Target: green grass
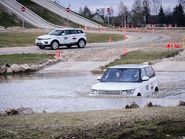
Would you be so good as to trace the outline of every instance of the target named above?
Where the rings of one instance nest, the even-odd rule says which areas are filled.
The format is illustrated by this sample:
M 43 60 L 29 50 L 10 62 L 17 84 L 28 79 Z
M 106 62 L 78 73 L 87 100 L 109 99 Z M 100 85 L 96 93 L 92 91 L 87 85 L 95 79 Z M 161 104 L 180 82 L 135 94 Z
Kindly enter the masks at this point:
M 134 51 L 130 52 L 126 55 L 121 55 L 120 58 L 121 59 L 117 59 L 105 66 L 107 67 L 116 65 L 125 64 L 140 64 L 144 62 L 148 62 L 153 61 L 159 59 L 167 58 L 169 57 L 173 57 L 178 54 L 181 50 L 169 50 L 165 51 L 154 51 L 150 52 L 138 51 Z
M 20 47 L 31 46 L 35 45 L 35 40 L 37 36 L 45 34 L 45 33 L 36 32 L 34 33 L 17 32 L 16 32 L 0 32 L 0 48 L 7 47 Z M 109 38 L 109 36 L 112 36 L 112 40 L 115 41 L 122 40 L 123 38 L 123 36 L 122 35 L 110 34 L 99 34 L 91 33 L 87 33 L 87 39 L 88 43 L 97 42 L 108 42 Z
M 31 33 L 15 32 L 1 32 L 0 35 L 0 48 L 5 47 L 18 47 L 27 46 L 34 45 L 36 37 L 42 34 L 40 33 Z
M 53 59 L 54 57 L 54 55 L 50 54 L 12 54 L 10 55 L 0 55 L 0 65 L 11 64 L 40 64 L 45 62 L 50 59 Z
M 111 37 L 112 41 L 118 41 L 123 40 L 123 35 L 111 34 L 101 34 L 91 33 L 87 33 L 87 42 L 90 43 L 105 42 L 109 42 L 109 38 Z
M 0 116 L 0 138 L 15 139 L 25 138 L 36 139 L 46 139 L 51 138 L 55 139 L 64 138 L 90 139 L 95 139 L 99 138 L 103 139 L 116 139 L 120 138 L 129 139 L 172 139 L 176 137 L 183 136 L 185 135 L 185 118 L 184 120 L 185 112 L 185 107 L 169 107 L 165 108 L 150 108 L 127 110 L 119 110 L 99 111 L 95 111 L 72 113 L 43 113 L 30 115 L 12 116 Z M 165 136 L 170 134 L 170 137 Z

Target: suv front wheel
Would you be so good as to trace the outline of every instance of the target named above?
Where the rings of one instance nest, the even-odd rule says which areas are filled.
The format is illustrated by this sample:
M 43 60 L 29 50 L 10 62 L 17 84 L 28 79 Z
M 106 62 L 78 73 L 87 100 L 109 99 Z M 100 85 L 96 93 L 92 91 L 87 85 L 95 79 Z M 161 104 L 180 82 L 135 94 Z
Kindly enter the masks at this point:
M 77 46 L 78 44 L 78 48 L 84 48 L 86 44 L 86 41 L 83 39 L 81 39 L 79 40 Z
M 51 46 L 52 49 L 55 50 L 59 48 L 59 43 L 56 41 L 52 41 Z
M 45 49 L 45 46 L 39 46 L 40 49 Z

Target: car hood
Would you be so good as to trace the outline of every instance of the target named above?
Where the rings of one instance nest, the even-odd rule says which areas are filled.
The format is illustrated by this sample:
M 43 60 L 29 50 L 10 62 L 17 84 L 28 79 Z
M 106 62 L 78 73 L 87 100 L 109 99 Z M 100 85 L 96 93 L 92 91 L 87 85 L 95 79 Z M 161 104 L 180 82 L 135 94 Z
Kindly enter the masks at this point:
M 46 39 L 51 38 L 54 36 L 52 35 L 42 35 L 36 38 L 39 38 L 44 39 L 42 38 Z
M 101 83 L 100 83 L 93 85 L 91 89 L 98 90 L 111 90 L 109 91 L 113 90 L 111 91 L 116 90 L 128 90 L 138 88 L 140 85 L 140 83 L 118 83 L 120 82 L 112 83 L 103 82 Z

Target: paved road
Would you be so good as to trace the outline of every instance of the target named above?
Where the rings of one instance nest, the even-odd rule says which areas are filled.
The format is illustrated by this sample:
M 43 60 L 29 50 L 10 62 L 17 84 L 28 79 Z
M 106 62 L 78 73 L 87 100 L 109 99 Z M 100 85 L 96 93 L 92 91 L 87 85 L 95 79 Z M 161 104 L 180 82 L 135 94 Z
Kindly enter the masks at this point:
M 21 10 L 21 6 L 22 7 L 24 6 L 22 5 L 15 0 L 0 0 L 0 5 L 1 5 L 6 8 L 14 14 L 18 16 L 21 20 L 22 18 L 26 21 L 24 22 L 27 22 L 33 25 L 34 26 L 41 28 L 49 28 L 60 27 L 58 26 L 57 26 L 48 22 L 33 12 L 27 8 L 26 9 L 23 13 Z
M 99 49 L 103 48 L 112 49 L 122 48 L 124 47 L 128 48 L 128 49 L 137 47 L 138 49 L 138 45 L 140 48 L 147 47 L 152 47 L 153 43 L 160 43 L 167 42 L 170 38 L 169 36 L 161 34 L 153 33 L 135 33 L 131 32 L 129 33 L 128 34 L 128 40 L 115 42 L 107 43 L 93 43 L 87 44 L 86 48 L 83 50 L 81 49 L 83 51 L 87 49 Z M 31 46 L 29 47 L 24 47 L 6 48 L 0 48 L 0 55 L 5 54 L 22 53 L 53 53 L 56 51 L 49 50 L 51 49 L 45 50 L 41 50 L 37 47 L 35 46 Z M 64 48 L 61 47 L 61 49 L 64 53 L 68 53 L 65 51 L 79 51 L 80 49 L 69 49 L 71 50 Z M 123 34 L 123 32 L 115 32 L 117 31 L 112 32 L 107 32 L 105 31 L 100 33 L 108 33 Z M 91 32 L 93 32 L 92 30 Z M 97 31 L 96 33 L 98 33 Z

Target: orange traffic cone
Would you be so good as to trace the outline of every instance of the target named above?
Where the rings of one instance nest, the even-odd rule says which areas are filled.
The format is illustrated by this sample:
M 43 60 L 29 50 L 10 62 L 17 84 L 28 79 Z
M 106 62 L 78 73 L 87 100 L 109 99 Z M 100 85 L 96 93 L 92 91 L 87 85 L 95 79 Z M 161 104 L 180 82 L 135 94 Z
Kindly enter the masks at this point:
M 60 50 L 56 50 L 55 53 L 55 59 L 57 60 L 61 59 L 61 54 Z
M 124 46 L 123 53 L 124 56 L 127 55 L 128 51 L 127 53 L 127 48 L 125 47 Z
M 125 33 L 124 36 L 124 40 L 128 39 L 127 35 Z
M 172 46 L 170 42 L 168 42 L 168 45 L 167 43 L 166 48 L 170 49 Z
M 176 49 L 181 48 L 183 47 L 180 45 L 181 44 L 176 43 L 174 43 L 174 48 L 178 48 Z

